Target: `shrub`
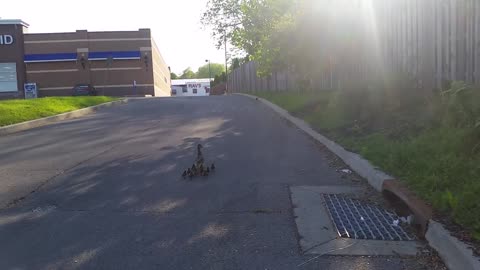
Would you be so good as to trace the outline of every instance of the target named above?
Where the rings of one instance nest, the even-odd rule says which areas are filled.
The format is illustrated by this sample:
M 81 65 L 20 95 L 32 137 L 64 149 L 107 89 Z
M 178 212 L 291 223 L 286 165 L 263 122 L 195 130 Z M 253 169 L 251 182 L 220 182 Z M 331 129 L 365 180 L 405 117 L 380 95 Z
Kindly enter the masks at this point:
M 406 182 L 416 193 L 430 202 L 438 210 L 450 216 L 456 222 L 469 229 L 475 238 L 480 239 L 480 172 L 480 91 L 461 82 L 452 82 L 449 89 L 444 91 L 427 91 L 417 88 L 415 81 L 407 76 L 388 76 L 387 79 L 375 80 L 348 86 L 320 98 L 314 92 L 307 95 L 300 93 L 294 93 L 279 95 L 274 94 L 269 98 L 279 105 L 295 113 L 302 112 L 301 116 L 311 124 L 346 147 L 359 153 L 387 172 Z M 311 106 L 311 100 L 316 101 L 315 106 Z

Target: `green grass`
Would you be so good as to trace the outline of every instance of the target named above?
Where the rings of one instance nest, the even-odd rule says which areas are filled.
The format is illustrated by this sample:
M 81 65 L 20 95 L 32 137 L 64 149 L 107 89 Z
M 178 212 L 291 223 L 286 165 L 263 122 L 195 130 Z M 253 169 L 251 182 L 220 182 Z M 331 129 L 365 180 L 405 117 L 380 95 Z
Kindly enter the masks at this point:
M 313 126 L 326 130 L 333 129 L 343 125 L 345 121 L 342 118 L 338 112 L 330 113 L 325 113 L 332 110 L 329 107 L 329 103 L 334 93 L 330 91 L 324 91 L 322 92 L 256 92 L 251 94 L 264 98 L 288 111 L 294 115 L 302 118 Z
M 4 126 L 54 115 L 75 110 L 116 100 L 116 98 L 101 96 L 95 97 L 50 97 L 25 100 L 8 100 L 0 101 L 0 126 Z
M 328 92 L 324 92 L 323 94 L 308 92 L 301 93 L 289 92 L 255 92 L 254 95 L 264 98 L 293 113 L 298 113 L 310 104 L 316 104 L 321 101 L 326 99 Z
M 462 139 L 468 130 L 462 129 L 447 129 L 439 128 L 422 132 L 417 136 L 404 140 L 392 140 L 381 133 L 374 133 L 363 138 L 345 137 L 340 140 L 342 144 L 365 157 L 377 166 L 403 180 L 422 197 L 433 204 L 436 209 L 449 214 L 460 224 L 467 226 L 476 233 L 476 238 L 479 238 L 480 229 L 479 225 L 480 201 L 478 194 L 480 194 L 480 186 L 478 182 L 480 178 L 480 155 L 475 156 L 465 153 L 462 147 Z
M 434 119 L 424 120 L 418 115 L 426 115 L 428 111 L 418 114 L 411 114 L 412 108 L 401 111 L 388 111 L 388 106 L 379 106 L 383 110 L 380 114 L 370 105 L 356 113 L 345 113 L 353 106 L 343 103 L 344 97 L 339 101 L 337 96 L 331 92 L 317 94 L 287 93 L 257 93 L 252 94 L 263 97 L 304 119 L 315 128 L 347 148 L 360 154 L 385 171 L 408 184 L 415 192 L 433 205 L 435 209 L 449 216 L 457 223 L 468 229 L 476 239 L 480 240 L 480 154 L 478 150 L 480 137 L 477 129 L 470 125 L 459 126 L 439 124 L 443 119 Z M 359 120 L 365 111 L 375 111 L 369 117 L 365 117 L 363 121 Z M 366 98 L 359 100 L 353 99 L 353 104 L 365 102 Z M 317 105 L 312 105 L 312 101 L 317 101 Z M 444 114 L 446 119 L 452 115 Z M 472 151 L 477 146 L 477 151 Z M 380 121 L 386 119 L 390 121 Z

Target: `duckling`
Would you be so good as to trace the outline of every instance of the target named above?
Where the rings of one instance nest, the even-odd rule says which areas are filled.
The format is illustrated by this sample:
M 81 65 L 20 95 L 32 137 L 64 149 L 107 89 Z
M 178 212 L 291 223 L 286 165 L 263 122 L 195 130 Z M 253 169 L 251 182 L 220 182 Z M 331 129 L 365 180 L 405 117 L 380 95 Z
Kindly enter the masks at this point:
M 204 171 L 204 169 L 203 164 L 200 164 L 199 167 L 199 171 L 201 175 Z
M 197 147 L 197 154 L 196 163 L 199 164 L 203 164 L 204 160 L 203 155 L 201 151 L 201 149 L 204 147 L 200 144 L 198 144 Z
M 187 175 L 187 171 L 185 170 L 182 174 L 182 178 L 184 178 L 185 179 Z
M 206 173 L 210 173 L 210 169 L 207 165 L 206 171 L 205 169 Z
M 187 170 L 187 176 L 191 178 L 193 175 L 192 171 L 191 171 L 189 167 Z
M 214 170 L 215 172 L 215 167 L 214 163 L 212 163 L 211 168 L 212 173 Z
M 195 173 L 197 170 L 196 165 L 194 164 L 192 164 L 191 171 Z

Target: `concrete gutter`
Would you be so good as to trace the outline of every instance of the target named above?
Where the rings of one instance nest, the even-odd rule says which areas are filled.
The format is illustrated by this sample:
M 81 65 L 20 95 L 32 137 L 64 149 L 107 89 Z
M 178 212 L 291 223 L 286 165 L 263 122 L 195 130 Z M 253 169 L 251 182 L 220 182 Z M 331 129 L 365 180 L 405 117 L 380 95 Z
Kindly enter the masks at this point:
M 266 105 L 283 117 L 295 125 L 304 132 L 327 147 L 331 151 L 340 158 L 358 174 L 367 180 L 377 191 L 381 192 L 383 189 L 383 182 L 387 179 L 392 179 L 394 178 L 377 169 L 369 162 L 356 153 L 349 152 L 339 145 L 314 130 L 304 121 L 289 114 L 289 112 L 278 106 L 262 98 L 258 98 L 259 101 Z M 251 95 L 238 93 L 238 95 L 242 95 L 253 99 L 257 99 L 257 97 Z
M 377 169 L 369 162 L 356 153 L 349 152 L 341 146 L 315 131 L 304 121 L 289 114 L 289 112 L 278 106 L 262 98 L 242 93 L 235 93 L 261 102 L 276 112 L 283 118 L 287 120 L 316 140 L 324 145 L 332 152 L 340 158 L 353 170 L 368 181 L 370 185 L 380 192 L 383 191 L 385 181 L 397 181 L 393 177 Z M 480 261 L 473 253 L 469 246 L 454 237 L 440 224 L 430 219 L 428 222 L 428 227 L 425 236 L 430 246 L 436 250 L 442 258 L 449 269 L 454 270 L 480 270 Z M 416 204 L 410 201 L 409 205 Z
M 126 103 L 130 100 L 126 99 L 125 99 L 104 103 L 97 105 L 80 109 L 48 117 L 33 120 L 19 123 L 2 127 L 0 127 L 0 136 L 14 133 L 30 129 L 47 125 L 55 123 L 63 120 L 76 118 L 84 116 L 93 113 L 98 110 L 104 108 Z

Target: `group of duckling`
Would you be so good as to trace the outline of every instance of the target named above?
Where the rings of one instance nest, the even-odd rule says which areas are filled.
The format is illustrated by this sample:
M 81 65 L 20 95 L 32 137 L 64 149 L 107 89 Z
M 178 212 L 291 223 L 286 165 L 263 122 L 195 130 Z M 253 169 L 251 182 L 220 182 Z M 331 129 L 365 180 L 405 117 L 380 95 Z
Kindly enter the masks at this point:
M 213 162 L 210 166 L 204 164 L 204 160 L 203 155 L 201 149 L 204 147 L 200 144 L 198 144 L 197 147 L 197 157 L 195 163 L 189 168 L 182 173 L 182 178 L 186 178 L 189 177 L 190 179 L 196 176 L 207 176 L 215 171 L 215 166 Z

